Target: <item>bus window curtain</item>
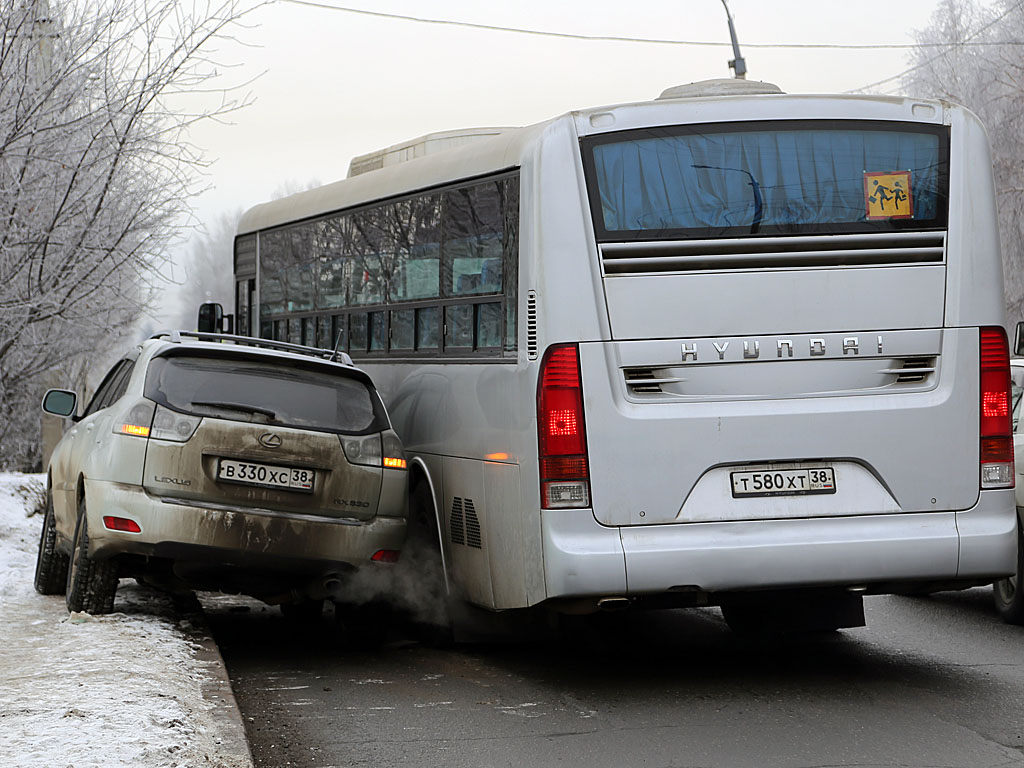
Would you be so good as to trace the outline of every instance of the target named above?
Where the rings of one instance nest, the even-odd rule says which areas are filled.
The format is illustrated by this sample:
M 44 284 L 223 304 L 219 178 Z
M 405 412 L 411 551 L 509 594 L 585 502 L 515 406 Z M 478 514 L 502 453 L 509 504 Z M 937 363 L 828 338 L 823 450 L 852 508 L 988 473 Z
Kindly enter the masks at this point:
M 715 230 L 736 227 L 766 226 L 786 228 L 809 224 L 847 223 L 867 220 L 863 181 L 865 172 L 911 171 L 914 219 L 935 219 L 939 203 L 939 143 L 937 135 L 895 131 L 819 130 L 715 133 L 656 137 L 594 145 L 594 163 L 606 232 L 674 229 Z

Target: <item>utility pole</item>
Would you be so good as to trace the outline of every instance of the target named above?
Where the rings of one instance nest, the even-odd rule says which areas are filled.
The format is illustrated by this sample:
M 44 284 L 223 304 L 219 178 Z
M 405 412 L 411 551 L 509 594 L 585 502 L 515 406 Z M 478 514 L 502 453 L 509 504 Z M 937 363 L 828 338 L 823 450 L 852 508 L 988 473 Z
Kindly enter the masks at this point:
M 726 11 L 734 59 L 728 62 L 730 68 L 734 70 L 735 78 L 740 79 L 745 79 L 747 70 L 745 60 L 741 55 L 738 42 L 735 31 L 733 19 L 728 7 L 727 0 L 721 0 Z

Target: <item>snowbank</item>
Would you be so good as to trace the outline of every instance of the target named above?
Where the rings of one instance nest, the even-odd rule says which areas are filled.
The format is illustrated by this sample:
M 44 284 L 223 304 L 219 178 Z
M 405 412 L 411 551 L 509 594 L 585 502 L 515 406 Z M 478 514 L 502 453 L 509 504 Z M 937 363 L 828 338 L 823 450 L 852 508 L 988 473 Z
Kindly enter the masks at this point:
M 0 474 L 0 766 L 74 768 L 121 766 L 184 768 L 194 766 L 238 768 L 252 764 L 236 750 L 223 750 L 215 705 L 203 691 L 211 689 L 212 662 L 203 661 L 202 633 L 190 619 L 176 616 L 167 597 L 122 581 L 113 614 L 104 617 L 68 616 L 63 597 L 43 597 L 33 590 L 33 576 L 42 516 L 36 513 L 44 488 L 44 475 Z

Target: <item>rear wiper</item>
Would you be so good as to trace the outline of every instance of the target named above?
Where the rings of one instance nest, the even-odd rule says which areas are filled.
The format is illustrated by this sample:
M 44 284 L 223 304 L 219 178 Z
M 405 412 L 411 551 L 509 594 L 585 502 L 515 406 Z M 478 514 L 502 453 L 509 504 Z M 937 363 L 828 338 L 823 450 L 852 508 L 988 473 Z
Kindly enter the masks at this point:
M 215 401 L 192 401 L 191 405 L 207 406 L 239 411 L 259 414 L 265 416 L 271 420 L 276 420 L 276 413 L 272 410 L 249 404 Z

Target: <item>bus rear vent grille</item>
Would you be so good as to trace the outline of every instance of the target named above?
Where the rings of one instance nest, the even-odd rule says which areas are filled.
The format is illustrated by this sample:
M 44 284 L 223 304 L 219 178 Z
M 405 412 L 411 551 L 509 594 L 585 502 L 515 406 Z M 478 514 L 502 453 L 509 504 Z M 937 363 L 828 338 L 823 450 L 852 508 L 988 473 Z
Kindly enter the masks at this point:
M 538 355 L 537 324 L 537 296 L 536 291 L 530 290 L 527 295 L 527 347 L 528 359 L 533 360 L 537 359 Z
M 644 273 L 663 273 L 746 269 L 854 266 L 885 264 L 915 264 L 942 263 L 944 256 L 945 233 L 941 231 L 927 232 L 901 232 L 831 235 L 729 238 L 701 240 L 606 243 L 600 247 L 605 274 L 610 276 Z
M 461 498 L 455 497 L 453 499 L 450 517 L 450 533 L 452 544 L 465 544 L 465 530 L 464 521 L 463 502 Z
M 454 497 L 450 517 L 450 533 L 452 543 L 482 549 L 481 525 L 472 499 L 463 499 L 459 497 Z
M 653 368 L 625 368 L 623 374 L 627 388 L 631 394 L 639 395 L 663 393 L 663 385 L 681 383 L 684 378 L 659 375 L 659 371 Z
M 626 369 L 624 372 L 625 379 L 628 389 L 635 394 L 640 394 L 661 393 L 661 386 L 656 381 L 653 369 L 649 368 L 643 368 L 639 369 Z
M 466 499 L 464 503 L 465 504 L 466 526 L 466 545 L 478 549 L 482 549 L 481 527 L 472 499 Z
M 911 357 L 905 358 L 901 361 L 896 361 L 897 364 L 886 372 L 896 374 L 896 383 L 918 383 L 926 381 L 930 375 L 936 372 L 936 357 Z M 897 365 L 902 362 L 902 366 Z

